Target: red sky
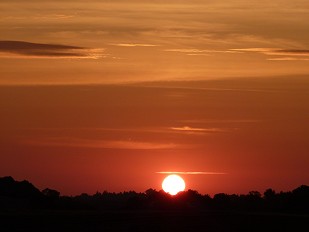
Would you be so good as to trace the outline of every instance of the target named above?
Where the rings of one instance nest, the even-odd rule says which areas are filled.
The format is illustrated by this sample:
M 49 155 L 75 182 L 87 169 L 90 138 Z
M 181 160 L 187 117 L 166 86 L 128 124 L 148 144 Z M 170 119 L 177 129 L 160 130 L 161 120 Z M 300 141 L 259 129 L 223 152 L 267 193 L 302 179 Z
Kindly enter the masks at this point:
M 309 136 L 309 65 L 308 2 L 303 0 L 290 1 L 276 0 L 269 3 L 258 1 L 189 1 L 131 1 L 66 1 L 35 1 L 3 0 L 0 4 L 3 13 L 0 20 L 0 176 L 10 175 L 18 180 L 27 179 L 40 188 L 55 188 L 63 194 L 75 195 L 84 192 L 133 190 L 142 192 L 149 188 L 160 189 L 164 175 L 157 172 L 203 172 L 199 174 L 183 174 L 187 187 L 203 193 L 246 193 L 252 190 L 262 191 L 270 187 L 278 191 L 292 189 L 302 184 L 309 184 L 308 164 Z

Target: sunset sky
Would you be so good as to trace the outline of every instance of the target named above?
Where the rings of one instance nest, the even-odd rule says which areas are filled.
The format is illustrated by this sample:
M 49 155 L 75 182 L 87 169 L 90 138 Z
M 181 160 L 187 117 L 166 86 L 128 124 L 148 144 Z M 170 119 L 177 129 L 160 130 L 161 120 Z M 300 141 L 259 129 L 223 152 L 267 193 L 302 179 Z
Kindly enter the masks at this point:
M 186 182 L 188 188 L 204 194 L 225 193 L 247 193 L 252 190 L 263 191 L 269 187 L 279 191 L 291 190 L 302 184 L 309 185 L 309 0 L 251 0 L 185 0 L 135 0 L 131 1 L 119 0 L 53 0 L 0 0 L 0 176 L 11 176 L 18 180 L 27 179 L 41 189 L 48 187 L 56 189 L 65 195 L 75 195 L 84 192 L 92 194 L 98 191 L 118 192 L 131 190 L 142 192 L 150 188 L 160 190 L 162 181 L 168 172 L 179 172 Z

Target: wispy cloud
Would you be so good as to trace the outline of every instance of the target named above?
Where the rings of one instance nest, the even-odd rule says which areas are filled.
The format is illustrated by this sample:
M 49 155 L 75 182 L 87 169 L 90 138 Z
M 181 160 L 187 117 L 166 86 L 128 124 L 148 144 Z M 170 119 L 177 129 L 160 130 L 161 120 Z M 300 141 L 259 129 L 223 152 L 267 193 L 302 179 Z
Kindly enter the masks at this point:
M 132 43 L 121 43 L 117 44 L 110 44 L 112 45 L 122 47 L 155 47 L 159 45 L 152 44 L 148 44 Z
M 96 59 L 108 56 L 104 54 L 104 49 L 94 49 L 69 45 L 51 44 L 36 43 L 21 41 L 0 41 L 0 57 L 17 58 L 56 58 L 85 59 Z
M 202 171 L 195 172 L 191 172 L 175 171 L 176 172 L 168 171 L 159 171 L 161 172 L 157 172 L 155 173 L 162 174 L 175 174 L 190 175 L 223 175 L 228 173 L 218 172 L 200 172 Z
M 240 51 L 234 50 L 207 50 L 203 49 L 189 48 L 181 48 L 177 49 L 166 49 L 163 51 L 170 52 L 175 52 L 184 53 L 189 56 L 208 56 L 212 54 L 213 53 L 241 53 Z
M 189 53 L 185 55 L 192 56 L 210 56 L 210 54 L 200 53 Z
M 201 53 L 204 51 L 199 49 L 195 49 L 191 48 L 193 49 L 167 49 L 163 51 L 171 52 L 175 52 L 188 53 Z
M 307 49 L 288 49 L 270 48 L 242 48 L 238 49 L 229 49 L 232 51 L 236 51 L 245 53 L 246 52 L 253 52 L 263 54 L 267 56 L 272 56 L 271 58 L 267 58 L 267 60 L 280 61 L 290 61 L 305 60 L 305 61 L 309 60 L 309 50 Z
M 218 128 L 195 128 L 187 126 L 182 126 L 184 127 L 171 127 L 170 129 L 174 131 L 188 132 L 191 133 L 209 133 L 218 132 L 222 132 L 225 130 Z
M 194 119 L 196 120 L 179 120 L 179 122 L 184 123 L 198 124 L 205 123 L 221 123 L 225 124 L 236 123 L 256 123 L 261 122 L 261 120 L 253 119 L 225 119 L 219 120 L 221 119 L 216 120 L 210 119 L 212 120 L 206 120 L 208 119 L 202 120 L 198 120 Z
M 84 139 L 76 138 L 62 137 L 58 138 L 44 138 L 28 139 L 23 141 L 24 144 L 39 146 L 45 146 L 68 147 L 91 148 L 106 149 L 110 149 L 133 150 L 156 150 L 165 149 L 184 148 L 185 146 L 183 145 L 171 143 L 147 142 L 138 141 L 116 140 L 100 140 Z
M 271 56 L 282 56 L 280 57 L 270 58 L 267 60 L 282 61 L 295 61 L 299 60 L 308 61 L 309 59 L 309 50 L 288 49 L 287 49 L 280 49 L 276 50 L 273 50 L 266 53 L 264 54 Z
M 253 52 L 266 53 L 273 50 L 277 50 L 277 48 L 238 48 L 236 49 L 228 49 L 231 51 L 246 52 Z
M 278 58 L 269 58 L 266 60 L 275 61 L 302 61 L 300 60 L 305 61 L 309 61 L 309 56 L 308 58 L 304 58 L 288 57 L 282 57 Z

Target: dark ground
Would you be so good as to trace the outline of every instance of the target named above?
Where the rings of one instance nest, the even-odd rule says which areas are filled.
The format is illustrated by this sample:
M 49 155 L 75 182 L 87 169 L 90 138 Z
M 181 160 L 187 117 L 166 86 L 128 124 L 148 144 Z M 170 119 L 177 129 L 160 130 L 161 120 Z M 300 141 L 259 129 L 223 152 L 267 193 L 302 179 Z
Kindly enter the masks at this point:
M 19 210 L 17 211 L 8 210 L 4 211 L 0 211 L 0 231 L 4 232 L 27 231 L 54 232 L 67 231 L 149 231 L 245 231 L 308 231 L 309 227 L 309 215 L 269 213 L 247 213 L 227 211 L 167 210 L 130 210 L 88 211 L 76 211 L 28 210 Z
M 263 195 L 255 191 L 250 192 L 246 195 L 230 195 L 222 193 L 217 194 L 212 198 L 207 195 L 202 195 L 192 189 L 180 193 L 175 196 L 171 196 L 165 192 L 149 189 L 142 193 L 131 192 L 113 193 L 104 192 L 92 195 L 84 194 L 72 197 L 61 196 L 58 191 L 50 189 L 39 190 L 28 181 L 16 181 L 11 177 L 2 177 L 0 181 L 0 232 L 15 232 L 20 231 L 43 232 L 55 232 L 130 231 L 141 231 L 146 232 L 173 231 L 177 232 L 188 231 L 204 231 L 208 232 L 219 231 L 232 231 L 261 232 L 270 231 L 274 232 L 289 231 L 295 232 L 302 231 L 309 231 L 309 186 L 303 185 L 289 192 L 276 193 L 271 189 L 266 190 Z

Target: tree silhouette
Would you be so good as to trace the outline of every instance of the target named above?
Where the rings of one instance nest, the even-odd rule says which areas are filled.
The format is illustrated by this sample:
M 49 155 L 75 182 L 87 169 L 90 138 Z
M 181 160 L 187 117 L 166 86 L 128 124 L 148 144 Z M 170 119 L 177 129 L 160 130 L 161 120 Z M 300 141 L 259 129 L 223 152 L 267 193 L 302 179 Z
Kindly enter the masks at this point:
M 60 192 L 57 191 L 52 189 L 47 188 L 43 190 L 42 189 L 42 193 L 47 197 L 51 199 L 58 199 L 60 196 Z
M 34 204 L 25 204 L 29 199 L 42 207 L 74 210 L 81 209 L 96 210 L 117 209 L 125 209 L 136 210 L 143 209 L 166 210 L 179 210 L 196 209 L 219 210 L 262 211 L 309 213 L 309 186 L 302 185 L 290 192 L 284 192 L 276 193 L 272 188 L 266 189 L 262 197 L 261 192 L 255 191 L 251 191 L 245 195 L 241 195 L 220 193 L 216 194 L 212 197 L 208 195 L 203 195 L 194 190 L 190 189 L 186 191 L 180 192 L 176 195 L 172 196 L 162 190 L 148 189 L 143 193 L 138 193 L 134 191 L 116 193 L 112 193 L 105 191 L 101 193 L 99 191 L 93 195 L 85 193 L 75 196 L 61 196 L 59 191 L 48 188 L 40 191 L 27 181 L 16 181 L 11 177 L 4 177 L 0 179 L 0 203 L 22 207 L 32 207 Z M 9 200 L 7 199 L 20 199 L 18 200 Z

